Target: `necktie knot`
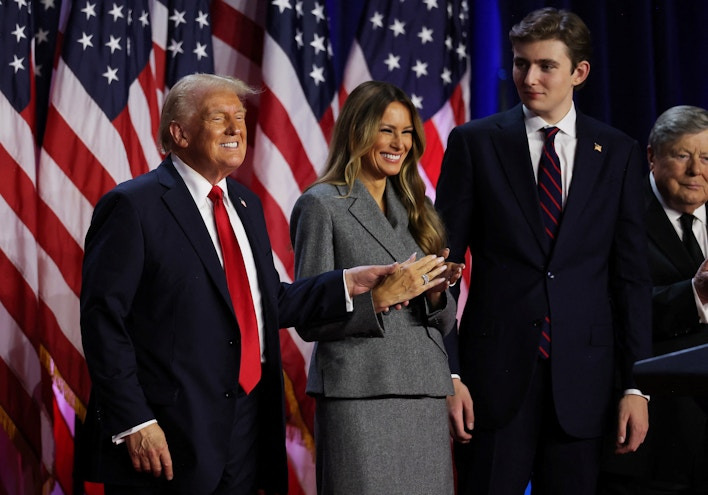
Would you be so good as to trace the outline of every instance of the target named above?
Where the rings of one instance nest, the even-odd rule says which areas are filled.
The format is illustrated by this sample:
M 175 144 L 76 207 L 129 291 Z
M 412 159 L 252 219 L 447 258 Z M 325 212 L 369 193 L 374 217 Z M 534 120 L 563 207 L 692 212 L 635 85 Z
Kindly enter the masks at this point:
M 680 216 L 679 220 L 683 231 L 682 241 L 693 261 L 697 268 L 704 260 L 704 254 L 693 232 L 693 223 L 696 217 L 691 214 L 685 213 Z
M 222 189 L 218 186 L 214 185 L 210 191 L 207 197 L 213 202 L 222 201 L 223 197 L 223 193 Z
M 685 213 L 680 216 L 679 220 L 681 225 L 684 232 L 684 238 L 686 235 L 688 230 L 692 231 L 692 227 L 694 219 L 695 219 L 694 215 L 686 213 Z
M 553 141 L 554 139 L 559 130 L 559 128 L 558 128 L 554 126 L 550 127 L 546 127 L 541 130 L 543 131 L 546 141 L 554 142 Z

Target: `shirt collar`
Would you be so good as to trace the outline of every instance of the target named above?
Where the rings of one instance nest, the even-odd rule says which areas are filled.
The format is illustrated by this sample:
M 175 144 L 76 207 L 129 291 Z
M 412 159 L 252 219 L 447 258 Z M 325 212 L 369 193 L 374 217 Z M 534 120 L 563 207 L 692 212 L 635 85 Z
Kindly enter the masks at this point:
M 527 135 L 531 135 L 544 128 L 551 126 L 551 124 L 547 123 L 544 119 L 534 113 L 524 105 L 522 106 Z M 572 102 L 571 107 L 567 114 L 558 122 L 554 126 L 559 128 L 560 131 L 572 137 L 576 137 L 576 120 L 577 114 L 574 103 Z
M 201 206 L 207 199 L 207 197 L 213 186 L 207 179 L 190 167 L 176 155 L 173 153 L 171 157 L 173 164 L 185 183 L 196 204 Z M 229 203 L 226 177 L 216 184 L 224 191 L 224 202 Z
M 653 193 L 661 205 L 670 221 L 674 222 L 678 222 L 683 213 L 668 206 L 665 201 L 658 188 L 652 171 L 650 174 L 650 182 Z M 702 206 L 696 209 L 692 214 L 705 226 L 707 217 L 706 208 Z

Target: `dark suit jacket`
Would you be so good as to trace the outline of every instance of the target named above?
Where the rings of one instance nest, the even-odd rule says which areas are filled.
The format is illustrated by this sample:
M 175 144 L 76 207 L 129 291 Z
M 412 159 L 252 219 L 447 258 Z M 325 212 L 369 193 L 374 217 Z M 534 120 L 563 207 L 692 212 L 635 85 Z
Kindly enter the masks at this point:
M 708 325 L 699 324 L 691 283 L 698 267 L 694 263 L 654 194 L 647 179 L 645 194 L 646 214 L 649 242 L 649 256 L 651 275 L 653 286 L 653 324 L 654 354 L 658 355 L 703 344 L 708 342 Z
M 529 153 L 521 105 L 512 110 L 456 127 L 450 135 L 437 190 L 437 205 L 448 228 L 452 261 L 461 261 L 468 246 L 472 253 L 472 271 L 470 291 L 459 328 L 459 342 L 452 342 L 451 355 L 459 352 L 461 376 L 470 389 L 475 406 L 475 428 L 498 428 L 509 422 L 522 404 L 537 358 L 541 319 L 550 314 L 552 321 L 552 348 L 551 367 L 553 396 L 559 421 L 566 433 L 578 437 L 598 437 L 605 426 L 612 398 L 614 359 L 620 359 L 623 388 L 635 387 L 630 371 L 633 361 L 650 356 L 650 290 L 646 255 L 646 239 L 641 192 L 643 167 L 637 143 L 615 129 L 577 113 L 577 145 L 572 182 L 553 253 L 543 231 L 537 188 Z
M 226 460 L 231 429 L 234 422 L 240 351 L 238 325 L 233 311 L 223 269 L 202 218 L 188 190 L 169 157 L 155 170 L 118 186 L 98 201 L 86 239 L 81 300 L 81 326 L 84 349 L 93 384 L 86 422 L 79 437 L 85 475 L 92 480 L 128 484 L 152 483 L 152 476 L 134 472 L 125 445 L 112 445 L 109 437 L 155 417 L 164 429 L 174 464 L 173 489 L 188 494 L 211 493 L 218 483 Z M 289 285 L 281 282 L 274 266 L 261 203 L 248 189 L 229 178 L 227 190 L 247 232 L 258 272 L 265 322 L 266 361 L 261 384 L 264 401 L 260 408 L 261 429 L 259 486 L 285 492 L 287 485 L 283 390 L 278 328 L 303 324 L 309 319 L 326 321 L 346 314 L 341 270 Z
M 673 484 L 677 487 L 700 487 L 704 490 L 708 489 L 708 435 L 708 414 L 690 397 L 653 395 L 649 405 L 650 428 L 645 442 L 637 452 L 624 456 L 606 455 L 603 470 L 638 477 L 646 484 L 650 480 Z M 649 244 L 649 261 L 653 286 L 653 323 L 654 355 L 659 355 L 708 343 L 708 325 L 699 323 L 691 284 L 691 280 L 698 268 L 692 260 L 653 192 L 647 178 L 645 190 L 645 202 Z

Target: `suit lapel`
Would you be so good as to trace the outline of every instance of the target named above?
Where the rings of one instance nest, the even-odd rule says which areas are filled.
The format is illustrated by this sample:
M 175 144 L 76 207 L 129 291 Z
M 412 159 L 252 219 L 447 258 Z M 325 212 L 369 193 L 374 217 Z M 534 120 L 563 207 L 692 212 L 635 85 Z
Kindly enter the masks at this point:
M 203 264 L 207 273 L 214 282 L 226 303 L 231 307 L 231 302 L 227 287 L 225 276 L 209 233 L 189 191 L 168 157 L 156 171 L 161 184 L 167 188 L 162 198 L 166 205 L 192 245 Z
M 663 208 L 657 199 L 647 179 L 647 187 L 645 191 L 645 197 L 647 208 L 647 223 L 650 227 L 647 232 L 650 240 L 658 250 L 664 254 L 667 261 L 674 265 L 678 271 L 686 276 L 691 276 L 695 273 L 696 268 L 687 250 L 684 246 L 667 216 Z
M 564 237 L 572 238 L 576 236 L 573 230 L 581 225 L 579 219 L 587 203 L 591 198 L 602 169 L 603 162 L 608 154 L 607 145 L 603 143 L 596 129 L 592 127 L 588 118 L 578 111 L 576 120 L 577 138 L 577 144 L 573 167 L 573 174 L 558 236 L 557 243 L 562 243 Z
M 528 141 L 524 121 L 523 112 L 520 105 L 505 113 L 498 125 L 500 129 L 491 137 L 498 157 L 498 162 L 504 171 L 509 184 L 524 216 L 529 224 L 539 244 L 544 251 L 548 251 L 550 244 L 548 239 L 544 232 L 537 188 L 529 153 Z M 491 199 L 501 202 L 502 198 Z
M 382 212 L 363 184 L 357 180 L 349 197 L 351 201 L 349 211 L 355 218 L 391 256 L 393 260 L 401 262 L 408 258 L 412 253 L 406 251 L 406 246 L 399 240 L 405 236 L 402 236 L 396 232 L 402 230 L 408 231 L 408 220 L 406 210 L 397 197 L 390 182 L 388 183 L 385 191 L 388 213 L 388 219 Z M 346 186 L 337 186 L 340 194 L 346 195 Z M 425 253 L 418 253 L 419 258 Z

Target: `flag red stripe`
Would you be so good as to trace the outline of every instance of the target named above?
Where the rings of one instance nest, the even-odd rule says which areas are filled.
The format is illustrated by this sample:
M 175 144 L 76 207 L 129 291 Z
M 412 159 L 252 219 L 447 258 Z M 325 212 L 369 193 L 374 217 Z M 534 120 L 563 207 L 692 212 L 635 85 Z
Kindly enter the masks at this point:
M 40 299 L 39 308 L 39 316 L 43 331 L 42 341 L 65 381 L 83 404 L 87 404 L 90 387 L 90 381 L 85 359 L 68 339 L 62 330 L 50 308 Z
M 95 205 L 103 194 L 117 184 L 104 168 L 101 163 L 84 144 L 53 105 L 50 105 L 47 120 L 52 126 L 52 132 L 47 132 L 43 143 L 43 147 L 92 205 Z
M 287 111 L 278 98 L 271 90 L 267 90 L 261 97 L 260 112 L 268 116 L 268 119 L 261 119 L 260 124 L 263 131 L 279 150 L 290 167 L 293 175 L 301 191 L 313 183 L 317 177 L 313 166 L 309 159 L 294 127 Z
M 36 213 L 36 206 L 34 201 L 36 194 L 35 186 L 24 170 L 7 151 L 0 143 L 0 161 L 3 165 L 3 177 L 0 181 L 0 194 L 21 220 L 35 237 L 37 236 Z
M 61 273 L 65 281 L 77 297 L 80 293 L 81 281 L 80 267 L 83 256 L 83 251 L 51 208 L 41 199 L 38 202 L 38 221 L 41 226 L 42 232 L 40 239 L 41 246 L 54 262 Z
M 32 449 L 34 457 L 39 459 L 42 451 L 40 415 L 39 404 L 29 395 L 8 365 L 4 360 L 0 358 L 0 381 L 3 385 L 0 389 L 0 403 L 7 413 L 9 417 L 13 419 L 18 433 L 23 441 Z M 16 440 L 14 445 L 22 446 Z
M 6 255 L 4 251 L 0 250 L 0 271 L 3 281 L 0 285 L 0 301 L 11 317 L 15 320 L 34 347 L 38 348 L 39 340 L 37 310 L 37 297 L 33 289 L 29 286 L 19 270 Z
M 335 122 L 334 113 L 330 104 L 325 112 L 321 118 L 319 123 L 323 134 L 328 144 L 331 140 L 332 135 Z
M 467 105 L 465 101 L 461 84 L 458 84 L 451 95 L 448 102 L 453 112 L 455 120 L 455 124 L 460 125 L 467 121 L 467 116 L 466 111 Z
M 54 420 L 53 425 L 55 445 L 55 460 L 54 473 L 57 480 L 62 489 L 65 494 L 70 494 L 74 493 L 73 488 L 73 475 L 72 477 L 74 451 L 73 438 L 71 432 L 66 424 L 63 416 L 59 410 L 55 399 L 53 397 L 53 414 Z
M 423 125 L 425 133 L 426 143 L 426 149 L 420 161 L 421 165 L 425 172 L 430 182 L 434 185 L 436 185 L 439 177 L 442 159 L 444 152 L 444 146 L 440 139 L 438 131 L 432 120 L 427 120 Z
M 219 38 L 232 47 L 236 51 L 249 58 L 255 64 L 259 66 L 262 64 L 264 31 L 263 28 L 241 12 L 232 8 L 221 1 L 213 1 L 211 5 L 211 18 L 219 21 L 213 23 L 212 34 Z
M 132 177 L 135 177 L 148 171 L 149 169 L 142 147 L 140 140 L 131 121 L 128 107 L 126 106 L 112 122 L 123 141 Z M 113 186 L 103 191 L 101 195 L 113 187 Z
M 160 116 L 160 112 L 159 103 L 157 97 L 157 86 L 149 63 L 139 75 L 138 78 L 139 83 L 147 100 L 152 127 L 152 136 L 155 143 L 158 143 L 158 131 Z M 147 164 L 148 168 L 151 164 Z
M 260 198 L 263 206 L 263 208 L 273 251 L 280 260 L 291 279 L 294 277 L 294 256 L 289 236 L 289 223 L 283 212 L 278 204 L 257 178 L 254 175 L 250 187 Z

